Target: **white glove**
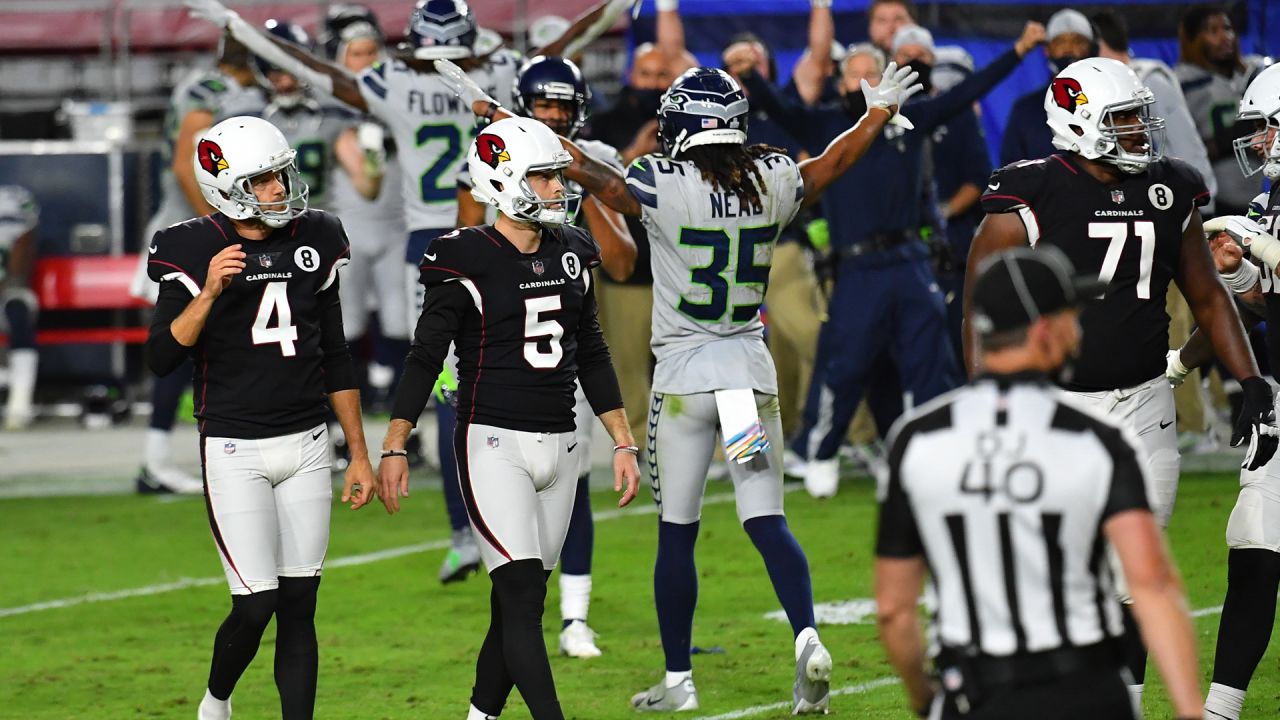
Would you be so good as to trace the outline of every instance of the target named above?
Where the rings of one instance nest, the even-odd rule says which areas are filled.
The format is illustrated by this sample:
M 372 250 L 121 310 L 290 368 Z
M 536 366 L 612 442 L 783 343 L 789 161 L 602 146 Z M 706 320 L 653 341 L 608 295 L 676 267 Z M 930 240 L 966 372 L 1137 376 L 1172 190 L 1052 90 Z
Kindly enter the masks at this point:
M 226 28 L 232 20 L 239 16 L 236 12 L 229 9 L 217 0 L 183 0 L 186 6 L 194 17 L 207 21 L 220 28 Z
M 384 144 L 385 138 L 385 129 L 380 125 L 373 122 L 363 122 L 356 129 L 357 142 L 364 154 L 365 168 L 367 173 L 373 176 L 383 176 L 385 168 L 386 153 Z
M 434 67 L 447 87 L 465 103 L 468 109 L 472 109 L 475 101 L 487 101 L 496 107 L 500 104 L 488 95 L 467 73 L 449 59 L 434 60 Z
M 1186 377 L 1190 372 L 1180 360 L 1180 350 L 1170 350 L 1166 357 L 1166 371 L 1165 375 L 1171 387 L 1176 388 L 1180 386 L 1184 382 Z
M 1249 250 L 1251 255 L 1257 258 L 1269 268 L 1276 269 L 1280 264 L 1280 240 L 1269 233 L 1254 220 L 1243 216 L 1220 216 L 1207 221 L 1203 225 L 1206 235 L 1211 236 L 1219 232 L 1225 232 L 1239 245 Z
M 874 89 L 863 79 L 860 84 L 868 108 L 879 108 L 891 111 L 893 106 L 900 108 L 909 98 L 923 89 L 923 85 L 915 82 L 919 74 L 908 67 L 899 68 L 896 63 L 890 62 L 883 72 L 880 83 Z M 895 112 L 889 122 L 909 130 L 915 126 L 905 117 Z

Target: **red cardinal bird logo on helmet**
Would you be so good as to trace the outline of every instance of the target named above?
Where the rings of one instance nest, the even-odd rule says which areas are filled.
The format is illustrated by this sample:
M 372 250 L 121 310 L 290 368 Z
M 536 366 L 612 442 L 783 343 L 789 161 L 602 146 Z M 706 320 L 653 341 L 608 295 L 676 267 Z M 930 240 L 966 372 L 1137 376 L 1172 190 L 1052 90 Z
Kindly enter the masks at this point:
M 485 133 L 478 136 L 476 141 L 478 157 L 491 167 L 496 169 L 499 163 L 511 160 L 504 141 L 501 137 L 494 134 Z
M 1071 78 L 1056 78 L 1052 81 L 1051 90 L 1055 103 L 1070 113 L 1074 113 L 1077 107 L 1088 103 L 1088 98 L 1084 93 L 1078 80 Z
M 199 143 L 197 149 L 197 156 L 201 167 L 210 174 L 216 176 L 222 171 L 228 169 L 228 164 L 219 145 L 211 140 L 203 139 Z

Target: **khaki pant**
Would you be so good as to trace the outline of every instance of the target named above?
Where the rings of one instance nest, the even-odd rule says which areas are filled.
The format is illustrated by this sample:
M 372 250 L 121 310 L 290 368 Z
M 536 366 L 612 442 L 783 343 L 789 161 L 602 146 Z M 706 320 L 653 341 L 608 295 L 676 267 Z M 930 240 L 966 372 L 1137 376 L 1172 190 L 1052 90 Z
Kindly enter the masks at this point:
M 1197 368 L 1187 375 L 1184 383 L 1174 390 L 1178 432 L 1204 432 L 1207 428 L 1204 397 L 1200 372 Z M 1170 284 L 1166 301 L 1166 309 L 1170 318 L 1169 337 L 1171 348 L 1180 348 L 1186 341 L 1194 325 L 1194 321 L 1190 308 L 1176 285 Z
M 601 280 L 596 286 L 600 323 L 612 357 L 629 423 L 637 445 L 644 447 L 647 439 L 647 424 L 653 364 L 653 357 L 650 345 L 653 301 L 652 287 L 648 285 L 621 285 Z
M 817 279 L 805 250 L 799 243 L 789 242 L 778 245 L 774 253 L 765 302 L 768 312 L 769 347 L 777 370 L 783 432 L 788 438 L 799 430 L 815 358 L 819 331 L 826 314 L 826 302 L 819 289 Z

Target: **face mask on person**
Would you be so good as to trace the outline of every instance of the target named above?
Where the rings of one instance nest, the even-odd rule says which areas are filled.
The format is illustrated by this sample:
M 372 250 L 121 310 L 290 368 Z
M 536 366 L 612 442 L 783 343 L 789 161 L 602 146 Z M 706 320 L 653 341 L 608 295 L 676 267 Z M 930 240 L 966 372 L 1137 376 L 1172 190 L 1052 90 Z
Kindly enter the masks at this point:
M 842 103 L 846 110 L 852 118 L 859 118 L 867 112 L 867 102 L 861 90 L 846 92 L 842 98 Z
M 931 77 L 933 66 L 920 59 L 915 59 L 908 62 L 906 66 L 912 70 L 916 71 L 919 75 L 917 82 L 923 85 L 923 94 L 927 95 L 931 94 L 934 88 Z
M 1051 72 L 1055 76 L 1070 65 L 1085 58 L 1071 55 L 1065 55 L 1058 57 L 1049 57 L 1048 62 Z
M 651 115 L 656 114 L 664 91 L 657 89 L 642 89 L 628 88 L 629 94 L 638 112 L 645 115 Z

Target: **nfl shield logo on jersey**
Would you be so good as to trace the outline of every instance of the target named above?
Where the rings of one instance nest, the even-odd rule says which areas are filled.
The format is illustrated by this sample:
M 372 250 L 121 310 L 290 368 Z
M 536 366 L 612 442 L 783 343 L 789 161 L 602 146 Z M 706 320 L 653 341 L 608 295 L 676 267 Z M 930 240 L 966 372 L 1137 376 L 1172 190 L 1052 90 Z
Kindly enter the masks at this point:
M 1125 201 L 1125 196 L 1122 190 L 1117 189 L 1111 191 L 1111 198 L 1114 204 L 1123 204 Z
M 499 447 L 500 439 L 496 436 L 489 436 L 487 439 L 487 443 L 488 447 L 495 449 Z
M 540 276 L 544 274 L 545 270 L 544 265 L 542 261 L 538 259 L 534 259 L 531 263 L 531 269 L 535 274 Z
M 274 263 L 274 257 L 280 253 L 264 253 L 257 256 L 258 263 L 264 268 L 271 268 Z
M 230 455 L 236 453 L 236 444 L 228 441 L 224 445 L 224 453 Z

